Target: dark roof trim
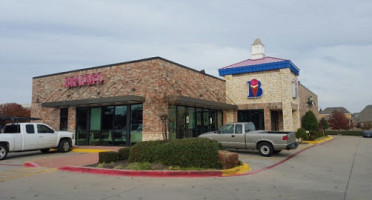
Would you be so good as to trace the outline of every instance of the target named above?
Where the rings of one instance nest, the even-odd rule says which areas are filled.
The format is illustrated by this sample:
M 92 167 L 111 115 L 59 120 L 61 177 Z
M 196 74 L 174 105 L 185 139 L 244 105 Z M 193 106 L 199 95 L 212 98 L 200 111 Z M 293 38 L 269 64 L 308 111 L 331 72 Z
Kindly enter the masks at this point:
M 286 60 L 284 61 L 277 62 L 271 63 L 269 63 L 254 65 L 245 66 L 232 68 L 219 69 L 219 75 L 221 76 L 237 74 L 249 73 L 256 72 L 260 72 L 264 71 L 275 70 L 279 69 L 288 68 L 294 73 L 297 75 L 299 75 L 299 70 L 290 60 Z
M 238 106 L 225 103 L 218 102 L 200 99 L 190 98 L 192 97 L 180 96 L 173 96 L 169 98 L 169 101 L 171 105 L 181 105 L 195 107 L 212 109 L 221 110 L 237 110 L 237 107 Z
M 85 99 L 77 100 L 63 101 L 42 103 L 41 106 L 44 107 L 60 107 L 81 106 L 85 106 L 104 105 L 123 104 L 142 103 L 145 101 L 145 97 L 139 96 L 130 95 L 128 96 L 108 97 L 100 98 Z
M 7 116 L 0 116 L 0 121 L 4 121 L 9 120 L 13 122 L 27 122 L 33 120 L 42 120 L 39 118 L 27 117 L 23 117 Z
M 166 59 L 158 56 L 157 57 L 153 57 L 142 59 L 130 61 L 123 62 L 105 65 L 92 67 L 88 68 L 83 68 L 81 69 L 68 71 L 64 72 L 56 73 L 45 75 L 33 77 L 33 79 L 42 78 L 52 76 L 65 74 L 75 72 L 86 70 L 92 70 L 102 68 L 115 66 L 119 65 L 128 64 L 139 62 L 142 62 L 152 60 L 159 59 L 172 64 L 182 67 L 186 69 L 191 70 L 195 72 L 200 73 L 207 76 L 223 81 L 224 81 L 223 79 L 204 73 L 201 71 L 196 70 L 186 66 L 180 64 Z

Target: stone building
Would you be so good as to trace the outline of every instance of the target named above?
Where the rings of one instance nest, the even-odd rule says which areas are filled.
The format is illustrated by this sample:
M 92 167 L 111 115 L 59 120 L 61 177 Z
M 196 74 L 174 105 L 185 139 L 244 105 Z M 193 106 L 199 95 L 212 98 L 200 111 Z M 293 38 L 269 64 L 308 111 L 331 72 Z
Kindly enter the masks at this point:
M 268 130 L 276 130 L 293 131 L 300 127 L 300 119 L 310 107 L 317 116 L 317 96 L 298 82 L 299 68 L 289 60 L 266 56 L 264 52 L 264 46 L 260 40 L 256 39 L 252 45 L 252 53 L 251 58 L 219 69 L 219 73 L 226 81 L 226 94 L 227 102 L 231 104 L 237 105 L 238 109 L 226 112 L 226 121 L 253 121 L 258 128 Z
M 218 78 L 165 59 L 160 57 L 155 57 L 144 59 L 34 77 L 32 96 L 31 115 L 50 125 L 57 130 L 67 130 L 76 134 L 76 145 L 129 145 L 141 141 L 169 138 L 175 138 L 196 137 L 202 133 L 216 130 L 225 123 L 237 121 L 252 121 L 260 129 L 293 131 L 300 127 L 300 118 L 309 109 L 314 110 L 317 116 L 317 96 L 298 82 L 299 69 L 289 60 L 265 56 L 263 43 L 257 39 L 252 46 L 252 58 L 220 69 L 219 73 L 224 79 Z
M 35 77 L 33 79 L 32 104 L 31 113 L 33 117 L 37 117 L 57 130 L 67 130 L 76 133 L 77 144 L 84 145 L 129 145 L 138 141 L 162 139 L 165 128 L 170 130 L 170 137 L 178 138 L 198 136 L 202 132 L 215 130 L 223 124 L 223 110 L 234 109 L 236 106 L 225 103 L 226 99 L 225 90 L 225 81 L 220 79 L 170 61 L 160 57 L 146 59 L 108 65 Z

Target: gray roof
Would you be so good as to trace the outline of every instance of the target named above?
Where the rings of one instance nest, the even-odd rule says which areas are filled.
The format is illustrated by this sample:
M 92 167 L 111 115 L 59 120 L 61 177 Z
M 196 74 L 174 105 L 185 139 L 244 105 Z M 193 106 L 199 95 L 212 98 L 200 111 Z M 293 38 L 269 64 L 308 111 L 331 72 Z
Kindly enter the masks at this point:
M 369 105 L 367 106 L 360 112 L 359 117 L 359 122 L 372 122 L 372 105 Z
M 327 108 L 321 111 L 320 114 L 329 114 L 329 115 L 333 113 L 335 111 L 337 111 L 345 113 L 350 113 L 346 108 L 342 107 L 327 107 Z

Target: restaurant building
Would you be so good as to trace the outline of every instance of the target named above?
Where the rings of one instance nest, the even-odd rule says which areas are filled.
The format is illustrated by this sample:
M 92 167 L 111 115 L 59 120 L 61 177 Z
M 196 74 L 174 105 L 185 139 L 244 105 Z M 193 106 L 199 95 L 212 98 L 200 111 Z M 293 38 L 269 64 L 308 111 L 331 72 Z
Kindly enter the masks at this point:
M 252 45 L 252 51 L 251 58 L 219 69 L 219 75 L 224 77 L 226 81 L 226 94 L 227 102 L 238 106 L 237 110 L 226 111 L 227 121 L 239 121 L 237 122 L 252 121 L 260 129 L 278 131 L 296 131 L 301 125 L 301 118 L 308 110 L 312 110 L 318 116 L 317 100 L 317 95 L 299 83 L 298 78 L 300 69 L 288 59 L 284 59 L 266 56 L 264 52 L 264 46 L 260 39 L 256 39 Z
M 163 139 L 165 137 L 175 138 L 196 137 L 201 133 L 218 129 L 223 123 L 223 111 L 234 110 L 237 106 L 226 103 L 225 86 L 225 81 L 221 79 L 187 67 L 160 57 L 155 57 L 146 59 L 95 67 L 73 71 L 34 77 L 33 83 L 31 116 L 37 117 L 57 130 L 66 130 L 76 133 L 76 144 L 81 145 L 130 145 L 139 141 Z
M 140 141 L 155 140 L 167 138 L 177 138 L 196 137 L 202 133 L 216 130 L 226 122 L 251 121 L 260 129 L 294 131 L 300 126 L 300 119 L 307 110 L 314 110 L 317 116 L 317 96 L 298 82 L 299 69 L 289 60 L 265 56 L 263 43 L 257 39 L 252 46 L 252 58 L 220 69 L 219 73 L 224 79 L 218 78 L 160 57 L 156 57 L 77 70 L 35 77 L 33 79 L 31 115 L 50 125 L 57 130 L 65 130 L 76 133 L 76 145 L 130 145 Z

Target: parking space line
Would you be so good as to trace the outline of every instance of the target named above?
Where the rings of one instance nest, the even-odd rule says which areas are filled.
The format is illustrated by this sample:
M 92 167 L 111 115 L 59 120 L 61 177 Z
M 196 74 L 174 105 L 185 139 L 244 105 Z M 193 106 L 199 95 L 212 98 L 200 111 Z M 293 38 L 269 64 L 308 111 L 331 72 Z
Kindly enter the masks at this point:
M 13 170 L 4 172 L 0 172 L 0 182 L 3 182 L 16 179 L 35 175 L 53 172 L 57 170 L 56 168 L 23 168 L 21 169 Z

